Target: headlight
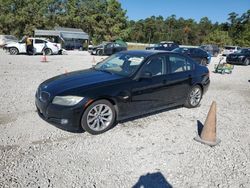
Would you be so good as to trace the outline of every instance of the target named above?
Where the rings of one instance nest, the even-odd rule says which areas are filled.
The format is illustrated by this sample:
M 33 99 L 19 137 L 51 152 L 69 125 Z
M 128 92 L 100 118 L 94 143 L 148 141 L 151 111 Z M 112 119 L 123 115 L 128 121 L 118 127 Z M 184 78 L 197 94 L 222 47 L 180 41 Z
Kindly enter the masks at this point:
M 66 106 L 73 106 L 77 104 L 83 99 L 84 99 L 84 97 L 74 96 L 55 96 L 52 102 L 52 104 L 54 104 Z

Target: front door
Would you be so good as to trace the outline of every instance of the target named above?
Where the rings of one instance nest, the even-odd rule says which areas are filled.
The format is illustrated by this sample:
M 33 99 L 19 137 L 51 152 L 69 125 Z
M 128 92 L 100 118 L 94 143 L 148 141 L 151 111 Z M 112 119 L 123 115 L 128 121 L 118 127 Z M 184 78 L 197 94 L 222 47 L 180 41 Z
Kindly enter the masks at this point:
M 133 115 L 139 115 L 147 113 L 156 110 L 154 109 L 159 109 L 164 106 L 166 105 L 164 98 L 167 96 L 165 90 L 166 90 L 165 86 L 166 82 L 166 70 L 165 57 L 163 56 L 158 56 L 160 55 L 153 57 L 148 61 L 147 61 L 141 69 L 139 74 L 142 75 L 142 76 L 139 80 L 135 81 L 131 84 L 131 98 L 130 109 Z M 152 77 L 147 78 L 143 78 L 143 74 L 144 75 L 147 75 L 146 74 L 150 75 L 150 73 Z
M 44 40 L 39 39 L 35 39 L 33 40 L 34 42 L 33 41 L 34 49 L 34 53 L 42 53 L 42 51 L 45 45 L 46 44 Z

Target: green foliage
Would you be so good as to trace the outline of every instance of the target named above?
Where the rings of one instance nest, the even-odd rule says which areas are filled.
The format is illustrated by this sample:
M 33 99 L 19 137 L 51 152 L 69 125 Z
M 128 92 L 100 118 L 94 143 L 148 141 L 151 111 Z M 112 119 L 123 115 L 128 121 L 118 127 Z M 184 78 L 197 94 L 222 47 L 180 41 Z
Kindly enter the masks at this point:
M 220 46 L 220 47 L 224 47 L 223 46 L 232 44 L 232 41 L 228 34 L 228 32 L 224 31 L 216 30 L 212 32 L 206 36 L 203 42 L 205 44 L 216 44 Z
M 230 44 L 245 46 L 250 46 L 250 10 L 241 15 L 239 15 L 234 12 L 230 13 L 228 18 L 228 22 L 224 23 L 213 23 L 206 17 L 201 18 L 198 23 L 192 19 L 187 19 L 181 18 L 177 19 L 175 15 L 171 15 L 165 19 L 161 16 L 156 17 L 154 16 L 138 21 L 128 20 L 126 16 L 126 11 L 122 9 L 120 2 L 116 0 L 31 0 L 0 0 L 0 33 L 7 34 L 12 34 L 21 38 L 24 34 L 33 34 L 35 29 L 52 29 L 56 26 L 77 28 L 81 28 L 90 35 L 91 39 L 95 44 L 105 40 L 108 41 L 120 38 L 132 42 L 155 43 L 162 41 L 174 41 L 181 44 L 192 45 L 199 45 L 203 43 L 212 43 L 221 45 Z

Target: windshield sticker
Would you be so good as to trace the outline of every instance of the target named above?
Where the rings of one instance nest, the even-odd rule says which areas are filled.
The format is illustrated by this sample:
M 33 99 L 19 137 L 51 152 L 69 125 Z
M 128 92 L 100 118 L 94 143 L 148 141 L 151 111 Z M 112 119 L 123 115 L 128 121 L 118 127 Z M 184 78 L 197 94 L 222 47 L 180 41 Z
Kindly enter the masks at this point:
M 142 62 L 144 58 L 142 57 L 132 57 L 128 59 L 130 60 L 128 61 L 131 61 L 131 65 L 138 65 Z

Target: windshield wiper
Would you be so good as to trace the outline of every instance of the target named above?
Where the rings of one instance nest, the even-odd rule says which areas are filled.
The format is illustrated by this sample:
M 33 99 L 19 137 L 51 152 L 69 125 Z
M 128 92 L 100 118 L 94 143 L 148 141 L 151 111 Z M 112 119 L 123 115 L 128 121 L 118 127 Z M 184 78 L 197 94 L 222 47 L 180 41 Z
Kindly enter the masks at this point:
M 98 69 L 94 67 L 92 67 L 93 69 L 98 71 L 105 72 L 111 74 L 112 74 L 114 73 L 110 71 L 105 69 Z

